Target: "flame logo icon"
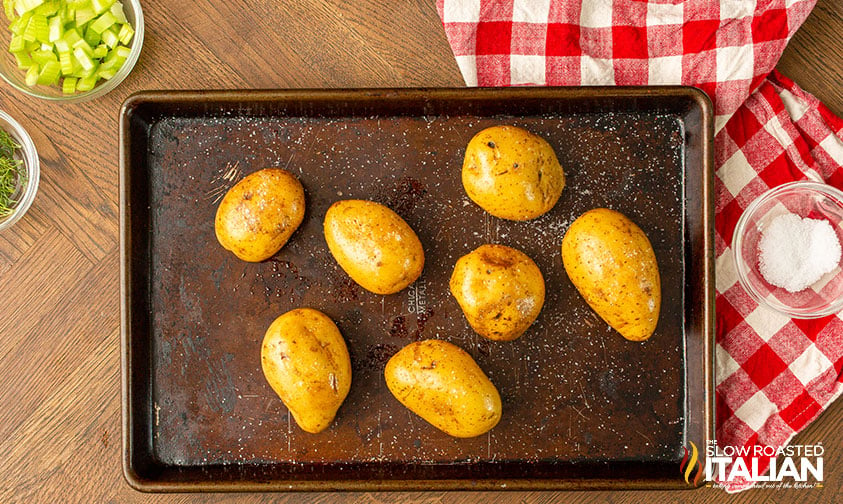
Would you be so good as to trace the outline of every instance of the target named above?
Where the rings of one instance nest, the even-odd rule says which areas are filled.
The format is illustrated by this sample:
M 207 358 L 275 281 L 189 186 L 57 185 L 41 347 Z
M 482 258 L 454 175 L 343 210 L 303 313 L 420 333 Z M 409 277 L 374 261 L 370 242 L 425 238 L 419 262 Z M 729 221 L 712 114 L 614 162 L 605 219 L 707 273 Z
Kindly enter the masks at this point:
M 693 442 L 689 442 L 691 447 L 690 460 L 689 459 L 689 453 L 687 448 L 683 446 L 684 455 L 680 465 L 680 473 L 684 473 L 684 479 L 687 484 L 696 486 L 701 478 L 703 472 L 701 463 L 699 459 L 699 453 L 697 447 Z M 697 469 L 697 473 L 692 482 L 688 479 L 695 468 Z

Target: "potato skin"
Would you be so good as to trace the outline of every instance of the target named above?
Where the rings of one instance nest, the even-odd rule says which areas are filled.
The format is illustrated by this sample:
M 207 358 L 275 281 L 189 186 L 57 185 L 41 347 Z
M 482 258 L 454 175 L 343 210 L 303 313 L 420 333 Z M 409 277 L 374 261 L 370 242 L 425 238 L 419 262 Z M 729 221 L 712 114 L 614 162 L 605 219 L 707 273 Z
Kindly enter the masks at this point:
M 467 145 L 462 171 L 462 182 L 468 196 L 483 209 L 499 218 L 520 221 L 534 219 L 551 210 L 558 200 L 565 185 L 564 172 L 551 146 L 542 138 L 524 129 L 512 126 L 495 126 L 479 131 Z
M 331 424 L 339 408 L 349 392 L 351 383 L 351 363 L 346 344 L 339 330 L 330 318 L 318 310 L 307 308 L 298 308 L 279 316 L 268 328 L 261 346 L 261 364 L 265 378 L 287 407 L 298 425 L 305 431 L 311 433 L 321 432 Z
M 304 190 L 300 182 L 288 171 L 275 168 L 267 168 L 252 173 L 233 186 L 222 199 L 215 216 L 215 234 L 220 244 L 241 259 L 250 262 L 259 262 L 268 259 L 280 250 L 299 226 L 304 218 L 305 208 Z
M 384 374 L 389 391 L 405 406 L 435 427 L 452 436 L 462 438 L 475 437 L 492 429 L 500 420 L 502 408 L 500 396 L 496 388 L 468 353 L 453 344 L 439 340 L 425 340 L 412 343 L 404 347 L 387 362 Z
M 632 341 L 644 341 L 652 335 L 657 325 L 661 303 L 660 278 L 656 257 L 650 242 L 642 230 L 623 214 L 609 209 L 599 208 L 587 212 L 573 222 L 564 236 L 561 249 L 564 267 L 571 281 L 593 310 L 625 338 Z
M 545 284 L 540 269 L 527 255 L 515 249 L 501 245 L 487 244 L 460 258 L 456 264 L 450 280 L 450 289 L 463 311 L 469 323 L 477 333 L 492 340 L 511 341 L 521 336 L 538 317 L 545 299 Z
M 345 272 L 359 285 L 375 294 L 391 294 L 406 288 L 421 275 L 424 264 L 424 252 L 419 238 L 409 225 L 397 214 L 385 206 L 374 202 L 362 200 L 343 200 L 335 203 L 328 209 L 324 222 L 324 233 L 330 252 Z

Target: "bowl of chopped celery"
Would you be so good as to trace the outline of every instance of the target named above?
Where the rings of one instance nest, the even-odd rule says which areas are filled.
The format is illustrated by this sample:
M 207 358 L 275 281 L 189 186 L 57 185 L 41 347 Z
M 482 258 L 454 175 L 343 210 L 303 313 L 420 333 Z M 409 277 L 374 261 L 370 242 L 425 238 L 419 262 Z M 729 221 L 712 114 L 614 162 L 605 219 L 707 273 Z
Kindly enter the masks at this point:
M 18 122 L 0 109 L 0 231 L 9 228 L 24 215 L 32 203 L 38 188 L 40 171 L 39 159 L 34 145 L 29 135 Z
M 116 88 L 132 70 L 140 54 L 143 42 L 144 28 L 143 16 L 139 0 L 2 0 L 5 24 L 0 29 L 0 76 L 13 87 L 29 95 L 52 101 L 80 102 L 101 96 Z

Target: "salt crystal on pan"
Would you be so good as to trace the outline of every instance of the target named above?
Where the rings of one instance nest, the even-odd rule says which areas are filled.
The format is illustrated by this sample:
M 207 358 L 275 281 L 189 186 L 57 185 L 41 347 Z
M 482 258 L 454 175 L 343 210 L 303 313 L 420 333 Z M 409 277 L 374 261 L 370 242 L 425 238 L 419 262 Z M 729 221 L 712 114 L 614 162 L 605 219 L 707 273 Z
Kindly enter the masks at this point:
M 763 231 L 759 246 L 760 255 L 759 264 L 762 276 L 771 284 L 785 289 L 790 292 L 798 292 L 812 285 L 837 266 L 841 258 L 841 245 L 837 235 L 827 220 L 804 218 L 792 213 L 787 213 L 774 218 Z

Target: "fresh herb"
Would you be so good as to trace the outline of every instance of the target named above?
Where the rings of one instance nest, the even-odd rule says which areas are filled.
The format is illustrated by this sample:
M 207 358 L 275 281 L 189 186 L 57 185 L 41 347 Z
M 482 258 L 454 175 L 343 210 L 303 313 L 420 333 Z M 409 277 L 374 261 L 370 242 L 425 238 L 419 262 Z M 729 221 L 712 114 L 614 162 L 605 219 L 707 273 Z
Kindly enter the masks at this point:
M 0 218 L 4 218 L 12 213 L 17 202 L 15 197 L 19 187 L 23 187 L 26 183 L 26 173 L 23 167 L 23 162 L 15 157 L 15 151 L 21 148 L 7 131 L 0 129 Z

